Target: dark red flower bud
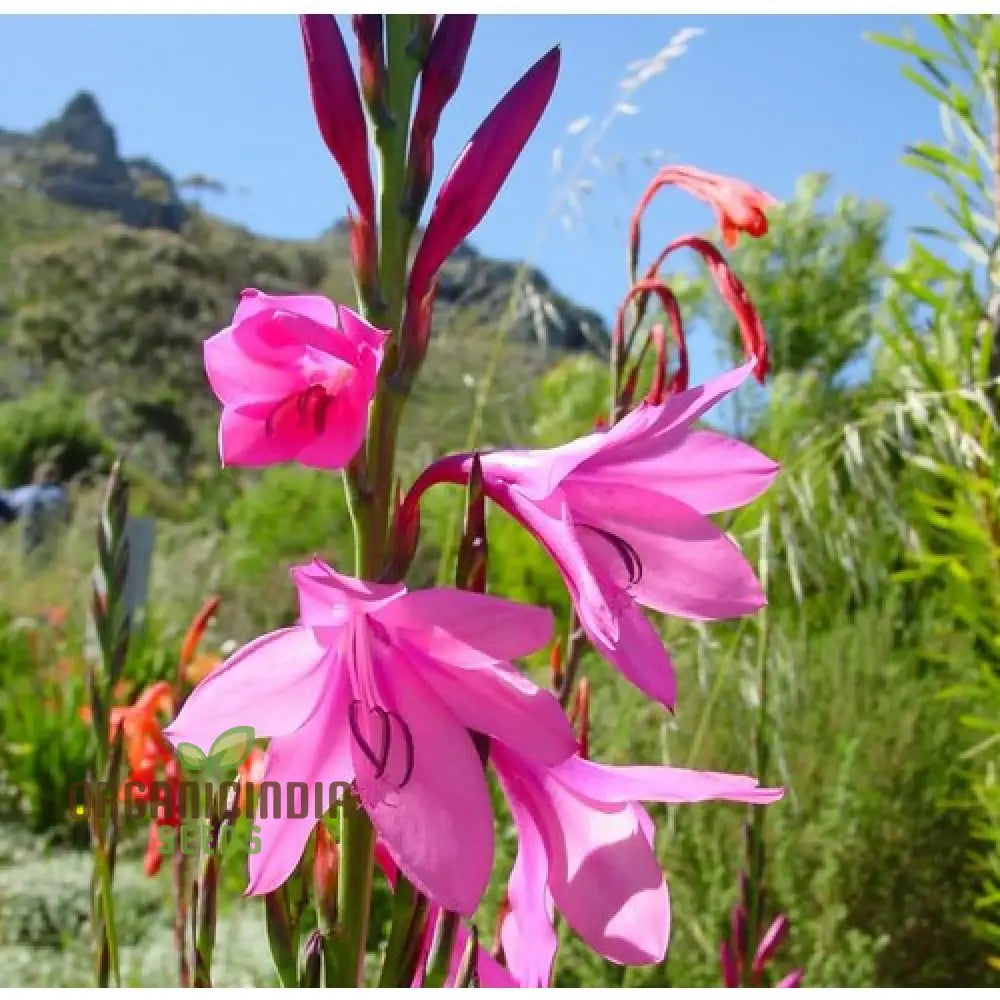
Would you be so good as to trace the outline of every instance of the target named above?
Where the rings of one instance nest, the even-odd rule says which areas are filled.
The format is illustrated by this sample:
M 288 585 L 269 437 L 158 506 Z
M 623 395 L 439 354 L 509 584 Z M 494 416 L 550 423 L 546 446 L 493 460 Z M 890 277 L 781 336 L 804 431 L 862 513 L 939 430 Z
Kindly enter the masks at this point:
M 408 309 L 417 308 L 424 302 L 437 272 L 449 255 L 479 223 L 493 202 L 540 119 L 551 97 L 558 73 L 560 58 L 559 48 L 554 48 L 533 65 L 501 100 L 476 131 L 456 161 L 438 193 L 427 227 L 411 268 L 408 293 Z
M 382 15 L 352 15 L 352 27 L 358 40 L 361 89 L 365 102 L 373 116 L 378 119 L 385 112 L 385 88 L 386 70 L 384 52 L 384 19 Z
M 477 19 L 476 15 L 444 15 L 431 41 L 421 76 L 419 97 L 411 131 L 407 171 L 407 190 L 405 198 L 407 209 L 414 219 L 418 217 L 430 186 L 433 173 L 433 144 L 443 109 L 456 91 L 462 76 Z
M 367 128 L 350 60 L 335 16 L 323 15 L 300 15 L 300 24 L 305 50 L 309 82 L 316 119 L 324 142 L 338 164 L 362 219 L 374 220 L 374 196 L 369 164 Z

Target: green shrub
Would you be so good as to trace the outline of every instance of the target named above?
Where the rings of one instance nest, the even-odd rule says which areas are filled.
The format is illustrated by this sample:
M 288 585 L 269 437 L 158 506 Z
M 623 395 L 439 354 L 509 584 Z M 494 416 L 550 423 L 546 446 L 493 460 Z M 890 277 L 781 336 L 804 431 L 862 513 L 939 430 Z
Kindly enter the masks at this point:
M 65 480 L 91 467 L 94 462 L 107 458 L 108 448 L 99 430 L 84 414 L 78 401 L 72 395 L 56 387 L 47 387 L 33 392 L 15 401 L 0 404 L 0 484 L 12 486 L 30 482 L 33 472 L 40 462 L 47 460 L 55 462 L 61 480 Z
M 354 569 L 353 538 L 342 479 L 338 474 L 289 466 L 271 466 L 229 506 L 227 513 L 229 533 L 225 543 L 226 591 L 244 603 L 250 619 L 257 628 L 272 627 L 296 614 L 295 594 L 287 573 L 289 567 L 318 555 L 341 572 L 352 573 Z

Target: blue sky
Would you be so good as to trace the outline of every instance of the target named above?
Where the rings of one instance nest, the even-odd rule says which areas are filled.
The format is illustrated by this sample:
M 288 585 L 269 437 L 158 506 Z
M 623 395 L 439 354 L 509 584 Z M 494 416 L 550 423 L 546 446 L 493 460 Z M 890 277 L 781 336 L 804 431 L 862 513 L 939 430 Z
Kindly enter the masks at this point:
M 899 164 L 904 144 L 939 134 L 934 103 L 899 74 L 900 56 L 863 40 L 865 30 L 899 33 L 900 16 L 664 16 L 481 16 L 463 84 L 446 113 L 437 147 L 438 180 L 478 122 L 520 73 L 552 44 L 563 45 L 562 71 L 552 105 L 494 208 L 471 239 L 484 253 L 507 258 L 531 257 L 567 295 L 610 317 L 624 290 L 624 222 L 654 167 L 642 155 L 660 149 L 662 158 L 741 176 L 785 198 L 798 176 L 815 169 L 831 172 L 836 190 L 885 201 L 893 211 L 892 256 L 902 253 L 906 227 L 930 217 L 932 181 Z M 231 191 L 208 207 L 265 234 L 298 237 L 316 235 L 345 212 L 347 194 L 312 122 L 296 21 L 291 17 L 3 17 L 0 23 L 0 126 L 32 129 L 51 116 L 80 87 L 95 91 L 117 131 L 124 154 L 152 156 L 178 177 L 200 171 L 224 181 Z M 586 223 L 566 230 L 550 212 L 564 181 L 552 172 L 552 150 L 561 145 L 566 170 L 575 164 L 585 135 L 567 136 L 568 125 L 584 116 L 602 117 L 615 101 L 627 63 L 651 55 L 683 27 L 703 28 L 686 53 L 633 97 L 640 113 L 617 119 L 596 151 L 601 158 L 620 157 L 625 173 L 583 170 L 595 187 L 585 200 Z M 703 228 L 710 220 L 706 210 L 668 193 L 643 231 L 664 241 L 682 230 Z M 928 33 L 918 18 L 910 18 L 921 36 Z

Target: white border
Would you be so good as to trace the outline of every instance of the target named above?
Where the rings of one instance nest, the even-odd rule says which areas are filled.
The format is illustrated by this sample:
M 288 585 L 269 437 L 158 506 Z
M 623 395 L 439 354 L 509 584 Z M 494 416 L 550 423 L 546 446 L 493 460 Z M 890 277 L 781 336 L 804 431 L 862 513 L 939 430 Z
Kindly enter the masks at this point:
M 846 0 L 839 2 L 790 4 L 775 2 L 741 3 L 737 0 L 706 0 L 697 4 L 673 2 L 669 0 L 615 0 L 614 5 L 596 0 L 569 2 L 562 0 L 509 0 L 473 6 L 481 14 L 617 15 L 644 14 L 727 15 L 916 15 L 947 12 L 952 14 L 1000 12 L 1000 0 L 980 0 L 980 4 L 929 2 L 922 0 L 887 0 L 873 9 L 871 3 Z M 180 0 L 139 3 L 122 0 L 100 0 L 88 3 L 84 0 L 0 0 L 0 14 L 80 15 L 93 14 L 143 15 L 148 14 L 295 14 L 303 12 L 303 0 L 294 3 L 277 0 Z M 469 12 L 471 5 L 453 3 L 442 5 L 386 4 L 382 13 L 398 13 L 420 11 L 443 13 Z M 336 3 L 323 3 L 323 10 L 334 13 L 352 12 Z

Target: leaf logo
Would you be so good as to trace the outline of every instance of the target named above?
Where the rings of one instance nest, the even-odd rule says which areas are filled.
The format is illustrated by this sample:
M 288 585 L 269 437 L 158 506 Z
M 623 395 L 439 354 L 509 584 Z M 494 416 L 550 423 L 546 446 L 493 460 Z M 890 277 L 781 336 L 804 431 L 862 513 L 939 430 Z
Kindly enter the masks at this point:
M 208 754 L 192 743 L 182 742 L 177 745 L 176 752 L 181 765 L 186 772 L 193 775 L 200 774 L 206 781 L 221 782 L 231 778 L 238 768 L 250 755 L 254 747 L 255 733 L 252 726 L 237 726 L 225 731 L 215 739 Z

